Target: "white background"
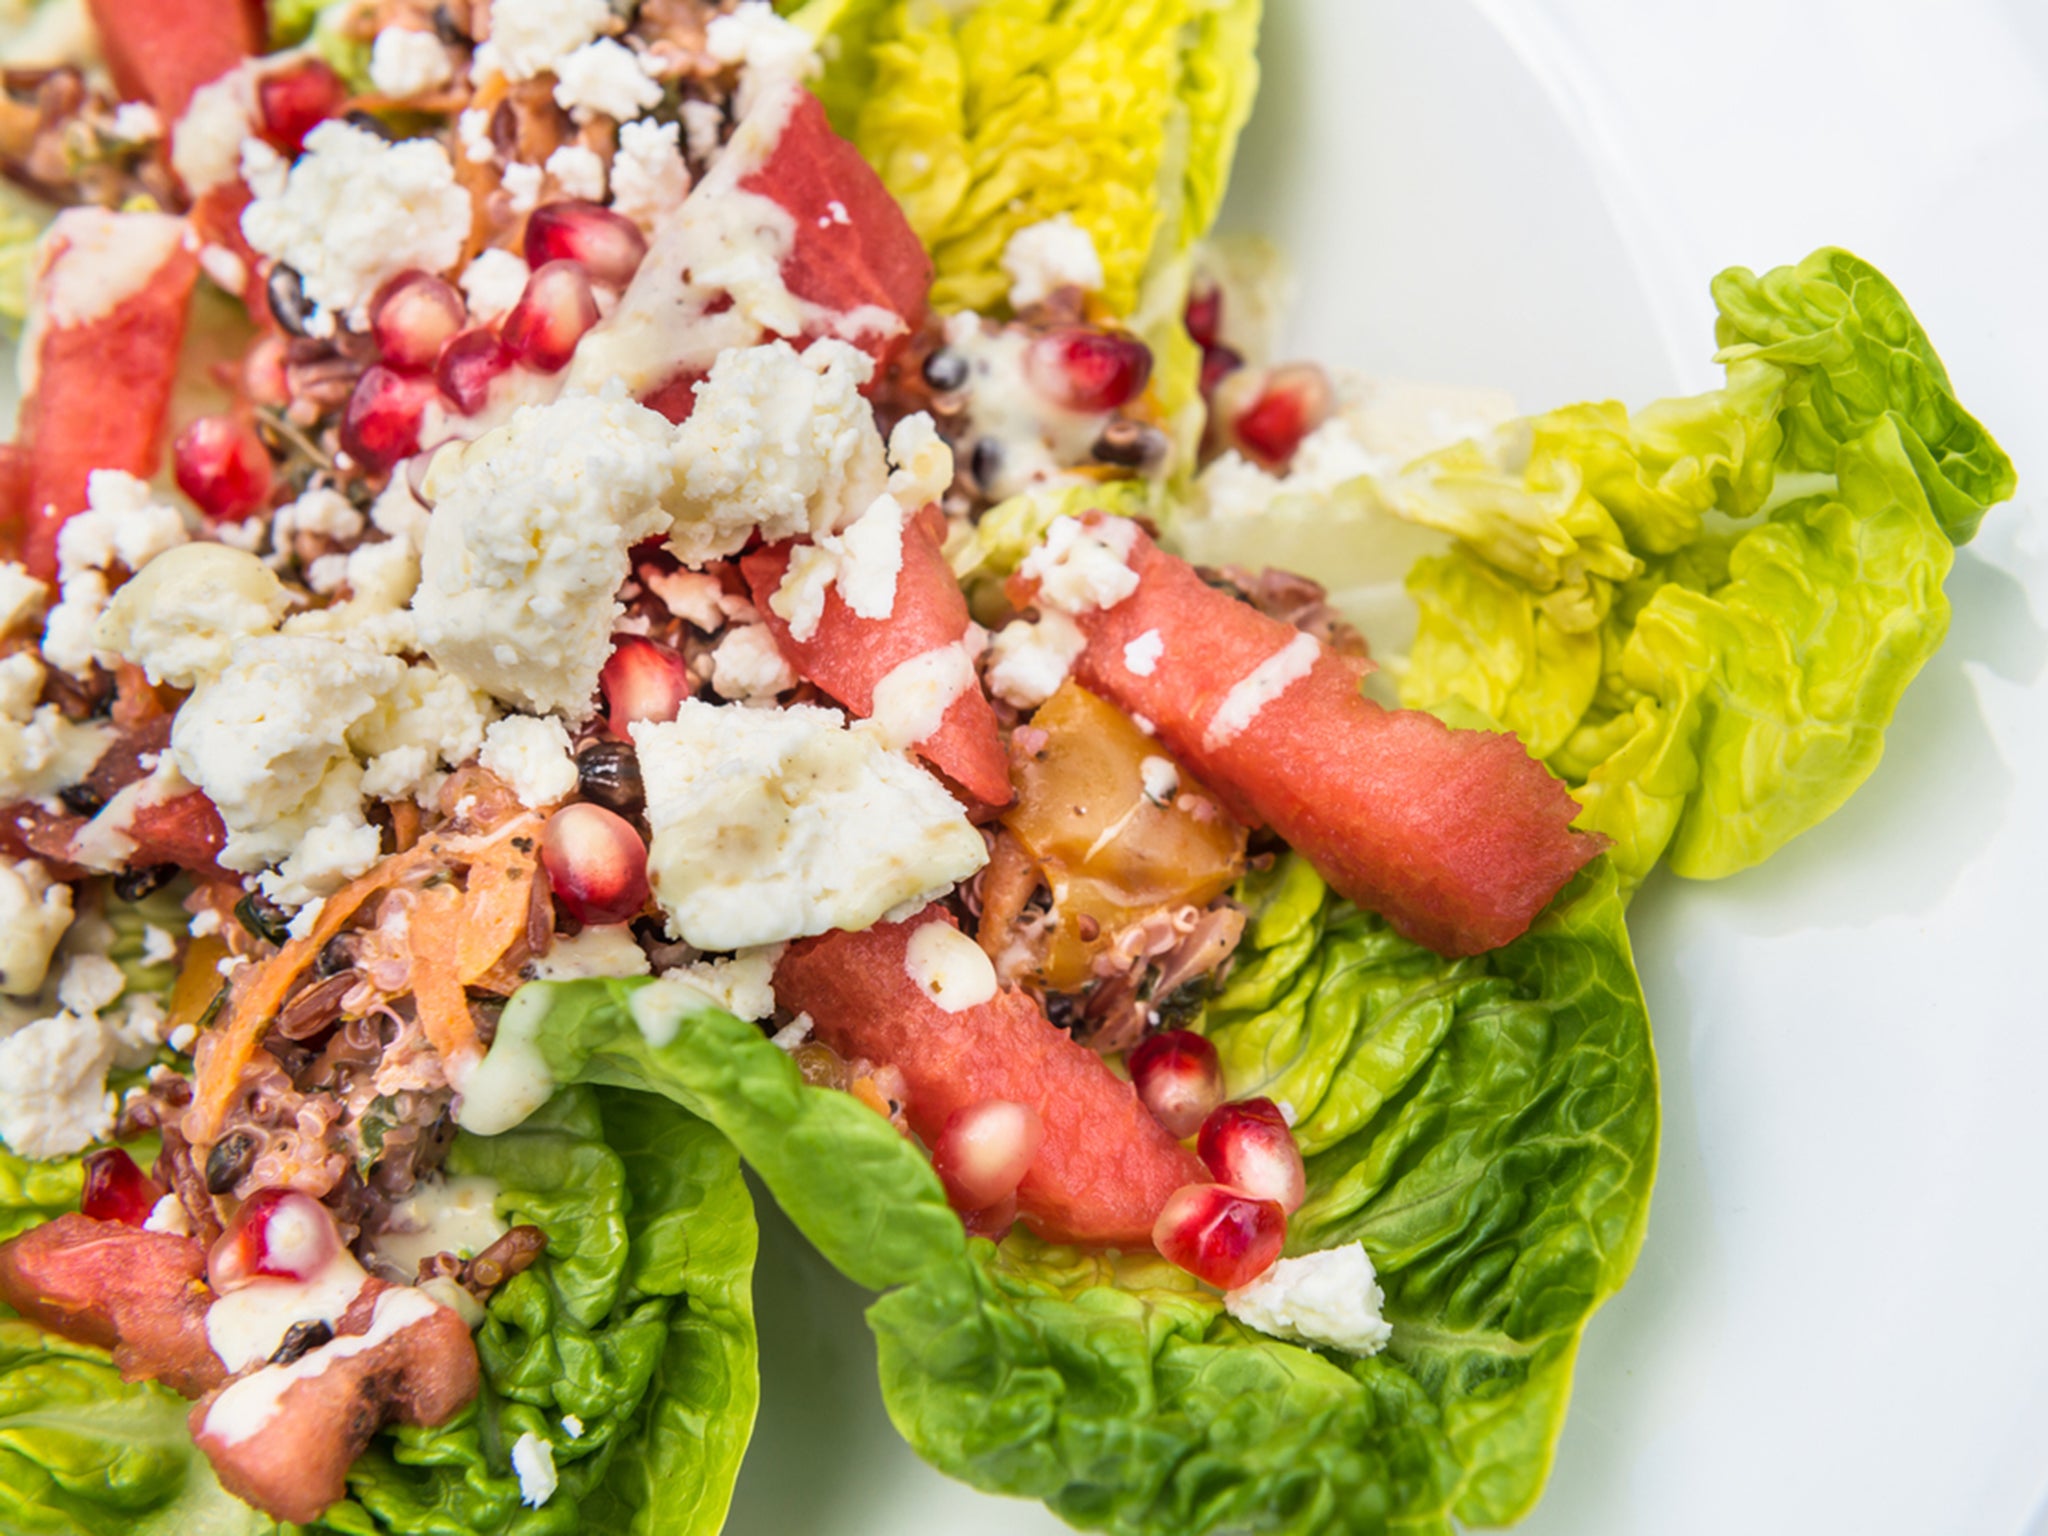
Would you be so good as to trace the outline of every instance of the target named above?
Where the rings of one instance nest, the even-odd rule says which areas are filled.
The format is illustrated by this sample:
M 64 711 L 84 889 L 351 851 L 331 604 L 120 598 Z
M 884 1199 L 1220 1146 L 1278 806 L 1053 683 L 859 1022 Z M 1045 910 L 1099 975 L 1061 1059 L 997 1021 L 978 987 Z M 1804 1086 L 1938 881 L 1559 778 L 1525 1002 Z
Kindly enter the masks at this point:
M 1725 265 L 1776 266 L 1829 242 L 1857 250 L 1897 281 L 1941 349 L 1960 393 L 2021 466 L 2020 500 L 1992 514 L 1951 575 L 1952 635 L 1904 700 L 1884 762 L 1849 807 L 1761 869 L 1712 886 L 1654 879 L 1631 913 L 1664 1072 L 1664 1156 L 1647 1242 L 1632 1284 L 1592 1324 L 1549 1495 L 1522 1529 L 1533 1536 L 1849 1532 L 1862 1536 L 2048 1536 L 2048 890 L 2048 523 L 2048 2 L 2030 0 L 1269 0 L 1265 93 L 1245 145 L 1228 224 L 1272 233 L 1293 252 L 1302 281 L 1293 350 L 1379 373 L 1512 388 L 1525 407 L 1712 387 L 1710 276 Z M 1061 1528 L 1035 1507 L 981 1498 L 927 1473 L 892 1439 L 872 1385 L 853 1292 L 772 1229 L 761 1282 L 767 1403 L 731 1527 L 735 1532 L 1041 1533 Z

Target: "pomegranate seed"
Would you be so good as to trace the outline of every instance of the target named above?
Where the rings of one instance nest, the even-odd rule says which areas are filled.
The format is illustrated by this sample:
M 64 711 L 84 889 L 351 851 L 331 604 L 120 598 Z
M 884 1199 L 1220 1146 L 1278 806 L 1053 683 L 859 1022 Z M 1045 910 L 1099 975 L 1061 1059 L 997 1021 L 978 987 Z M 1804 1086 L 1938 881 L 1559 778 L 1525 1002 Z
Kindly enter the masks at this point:
M 1332 389 L 1322 369 L 1314 364 L 1294 364 L 1271 370 L 1252 403 L 1228 418 L 1231 439 L 1247 456 L 1272 471 L 1284 470 L 1305 437 L 1330 416 Z
M 567 365 L 583 335 L 597 322 L 599 312 L 588 276 L 580 263 L 564 260 L 546 263 L 533 271 L 519 300 L 503 321 L 501 332 L 502 343 L 515 358 L 541 372 L 554 373 Z
M 640 914 L 648 902 L 647 847 L 633 827 L 617 814 L 592 804 L 578 802 L 553 812 L 543 830 L 541 856 L 554 896 L 571 915 L 586 926 L 623 923 Z
M 1017 1200 L 1013 1194 L 981 1210 L 961 1212 L 963 1226 L 970 1235 L 1000 1242 L 1014 1225 L 1017 1217 Z
M 410 377 L 382 365 L 373 365 L 361 375 L 346 407 L 340 431 L 341 445 L 353 460 L 376 473 L 387 470 L 402 459 L 418 451 L 422 414 L 437 392 L 432 380 Z
M 1187 1030 L 1169 1030 L 1146 1038 L 1129 1054 L 1127 1066 L 1140 1098 L 1171 1135 L 1180 1140 L 1194 1134 L 1223 1099 L 1223 1083 L 1216 1049 L 1203 1037 Z
M 606 704 L 606 725 L 615 737 L 626 738 L 630 724 L 643 721 L 664 722 L 676 720 L 682 703 L 694 696 L 695 686 L 684 657 L 673 648 L 641 636 L 623 635 L 616 637 L 615 648 L 600 673 L 600 684 Z
M 263 137 L 281 153 L 294 157 L 302 150 L 305 137 L 317 124 L 337 114 L 348 94 L 346 84 L 332 68 L 317 58 L 305 57 L 289 67 L 266 74 L 258 81 L 257 96 Z
M 1242 356 L 1234 350 L 1219 343 L 1203 346 L 1200 379 L 1200 389 L 1205 396 L 1213 394 L 1225 379 L 1242 368 L 1244 364 Z
M 1268 1098 L 1254 1098 L 1218 1107 L 1201 1125 L 1196 1151 L 1218 1181 L 1278 1204 L 1289 1215 L 1299 1208 L 1305 1197 L 1305 1170 L 1301 1153 L 1281 1112 Z
M 405 373 L 423 373 L 432 369 L 445 347 L 459 334 L 467 317 L 464 302 L 455 288 L 444 279 L 413 269 L 388 280 L 370 304 L 371 333 L 386 365 Z
M 1191 339 L 1205 349 L 1215 346 L 1219 340 L 1223 297 L 1220 285 L 1206 284 L 1191 289 L 1184 313 L 1185 327 Z
M 225 1293 L 260 1277 L 305 1281 L 312 1278 L 329 1265 L 341 1251 L 340 1237 L 330 1214 L 320 1202 L 297 1190 L 267 1187 L 244 1202 L 209 1253 L 208 1280 L 216 1292 Z
M 81 1207 L 83 1215 L 95 1220 L 108 1221 L 139 1228 L 144 1225 L 164 1190 L 142 1172 L 128 1152 L 117 1147 L 91 1152 L 83 1161 L 85 1179 Z
M 1044 1125 L 1035 1107 L 1007 1100 L 986 1100 L 956 1111 L 947 1121 L 933 1148 L 932 1161 L 956 1210 L 982 1211 L 1013 1195 L 1045 1139 Z
M 261 406 L 281 407 L 289 404 L 290 394 L 287 378 L 289 342 L 285 336 L 273 333 L 259 337 L 252 345 L 244 361 L 243 370 L 244 387 L 251 403 Z
M 478 328 L 458 335 L 443 349 L 436 367 L 437 383 L 462 414 L 475 415 L 487 406 L 491 385 L 514 366 L 515 359 L 492 331 Z
M 524 241 L 524 255 L 529 265 L 536 269 L 553 261 L 568 260 L 582 264 L 591 282 L 604 288 L 623 288 L 635 274 L 649 248 L 644 234 L 628 219 L 592 202 L 568 200 L 549 203 L 535 210 L 528 220 Z
M 1171 1195 L 1153 1227 L 1153 1243 L 1164 1258 L 1205 1282 L 1222 1290 L 1234 1290 L 1255 1280 L 1279 1258 L 1285 1241 L 1285 1214 L 1277 1203 L 1222 1185 L 1186 1185 Z
M 1050 331 L 1033 341 L 1025 356 L 1025 373 L 1031 384 L 1050 400 L 1073 411 L 1095 413 L 1113 411 L 1133 401 L 1145 388 L 1153 362 L 1148 347 L 1129 335 L 1075 327 Z
M 236 416 L 221 415 L 198 418 L 178 437 L 173 448 L 174 475 L 178 485 L 210 521 L 226 523 L 240 522 L 266 505 L 272 488 L 273 468 L 271 457 L 251 425 Z

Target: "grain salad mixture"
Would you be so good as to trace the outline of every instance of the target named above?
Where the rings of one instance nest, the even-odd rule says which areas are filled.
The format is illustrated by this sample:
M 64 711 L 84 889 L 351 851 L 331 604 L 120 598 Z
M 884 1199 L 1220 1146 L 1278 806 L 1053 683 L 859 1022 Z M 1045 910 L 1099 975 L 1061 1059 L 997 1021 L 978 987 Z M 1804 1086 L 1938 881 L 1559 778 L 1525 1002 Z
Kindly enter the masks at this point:
M 943 1471 L 1114 1532 L 1435 1531 L 1515 1520 L 1541 1493 L 1586 1321 L 1626 1277 L 1644 1233 L 1659 1128 L 1655 1062 L 1623 913 L 1654 866 L 1709 879 L 1752 865 L 1837 808 L 1874 765 L 1898 697 L 1944 635 L 1949 560 L 2014 479 L 1893 286 L 1846 251 L 1713 279 L 1723 389 L 1630 411 L 1610 401 L 1523 417 L 1498 393 L 1402 383 L 1275 356 L 1284 268 L 1268 245 L 1209 237 L 1257 81 L 1258 0 L 6 0 L 0 19 L 0 314 L 15 330 L 21 406 L 0 475 L 0 1528 L 68 1532 L 716 1532 L 758 1404 L 754 1199 L 740 1166 L 874 1302 L 883 1392 L 896 1427 Z

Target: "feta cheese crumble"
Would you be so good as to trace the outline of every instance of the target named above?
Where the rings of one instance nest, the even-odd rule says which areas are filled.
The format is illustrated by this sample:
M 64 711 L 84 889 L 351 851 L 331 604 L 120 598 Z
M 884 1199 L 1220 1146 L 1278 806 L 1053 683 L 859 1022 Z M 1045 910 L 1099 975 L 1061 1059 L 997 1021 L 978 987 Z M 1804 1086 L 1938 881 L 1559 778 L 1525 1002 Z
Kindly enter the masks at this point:
M 1275 1337 L 1363 1356 L 1379 1353 L 1391 1337 L 1392 1327 L 1380 1314 L 1384 1299 L 1372 1263 L 1359 1242 L 1280 1261 L 1257 1280 L 1225 1295 L 1226 1311 L 1247 1326 Z
M 400 100 L 426 94 L 447 83 L 453 78 L 453 66 L 448 50 L 431 31 L 393 26 L 379 32 L 373 42 L 369 66 L 371 82 L 381 94 Z
M 740 66 L 740 79 L 735 101 L 739 115 L 744 116 L 759 97 L 774 85 L 803 82 L 819 73 L 822 67 L 808 31 L 779 16 L 766 0 L 745 0 L 735 11 L 712 19 L 705 34 L 707 52 L 720 63 Z
M 1042 302 L 1063 287 L 1074 287 L 1086 292 L 1098 292 L 1104 284 L 1103 268 L 1091 234 L 1064 212 L 1052 219 L 1018 229 L 1007 242 L 999 263 L 1012 279 L 1009 296 L 1012 309 L 1020 310 Z
M 581 123 L 596 114 L 622 121 L 632 119 L 659 104 L 664 93 L 661 84 L 650 76 L 640 55 L 613 38 L 603 38 L 585 45 L 555 62 L 554 69 L 558 82 L 554 90 L 554 101 Z
M 1144 794 L 1155 805 L 1163 807 L 1171 803 L 1179 789 L 1179 778 L 1177 766 L 1171 759 L 1160 756 L 1147 756 L 1140 763 L 1141 783 Z
M 526 1431 L 516 1440 L 509 1455 L 520 1485 L 522 1502 L 529 1507 L 539 1508 L 550 1500 L 558 1487 L 558 1478 L 551 1444 L 533 1431 Z
M 270 632 L 290 608 L 291 598 L 279 578 L 257 556 L 216 543 L 196 542 L 171 549 L 149 563 L 115 595 L 93 636 L 96 647 L 141 666 L 151 683 L 189 689 L 225 668 L 236 640 Z
M 722 699 L 739 700 L 771 698 L 796 686 L 797 679 L 766 624 L 740 624 L 727 630 L 712 651 L 712 690 Z
M 528 265 L 518 254 L 498 248 L 490 248 L 478 254 L 465 268 L 459 283 L 473 317 L 480 321 L 489 321 L 509 311 L 520 299 L 531 273 Z
M 488 727 L 479 761 L 482 767 L 505 781 L 527 808 L 538 809 L 556 805 L 575 791 L 579 776 L 567 730 L 558 719 L 514 715 Z
M 683 984 L 700 991 L 717 1006 L 745 1021 L 756 1022 L 769 1018 L 775 1009 L 772 981 L 774 971 L 787 946 L 779 943 L 740 951 L 727 958 L 697 961 L 662 973 L 664 983 Z
M 681 150 L 680 124 L 643 119 L 624 124 L 619 131 L 619 145 L 610 168 L 613 210 L 649 230 L 664 213 L 681 204 L 691 187 L 691 176 Z
M 242 143 L 255 132 L 257 64 L 249 59 L 193 91 L 184 113 L 172 129 L 171 167 L 194 199 L 238 179 Z
M 1123 661 L 1127 670 L 1137 677 L 1151 677 L 1164 651 L 1163 638 L 1157 628 L 1146 631 L 1127 644 L 1123 651 Z
M 442 274 L 459 261 L 472 224 L 471 194 L 457 182 L 447 152 L 436 140 L 421 138 L 392 142 L 338 119 L 315 126 L 282 188 L 261 191 L 242 216 L 242 230 L 253 248 L 298 270 L 308 300 L 359 327 L 366 322 L 368 303 L 386 280 L 409 268 Z
M 907 902 L 923 902 L 984 866 L 987 849 L 960 806 L 928 772 L 885 750 L 874 732 L 848 729 L 840 712 L 811 706 L 758 710 L 688 701 L 674 722 L 635 724 L 631 732 L 640 755 L 653 836 L 649 862 L 650 883 L 674 933 L 701 950 L 730 951 L 843 928 L 858 931 Z
M 1127 563 L 1135 541 L 1136 526 L 1121 518 L 1105 518 L 1092 527 L 1073 517 L 1063 515 L 1051 524 L 1042 543 L 1028 555 L 1019 568 L 1019 576 L 1037 584 L 1036 605 L 1042 610 L 1077 615 L 1116 606 L 1136 590 L 1139 578 Z
M 534 975 L 539 980 L 562 981 L 597 978 L 651 975 L 652 965 L 627 924 L 587 926 L 574 936 L 556 936 L 546 953 L 534 962 Z
M 29 1023 L 0 1042 L 0 1137 L 17 1155 L 35 1160 L 69 1156 L 112 1134 L 116 1101 L 104 1084 L 115 1055 L 114 1040 L 96 1017 L 63 1011 Z
M 490 38 L 476 50 L 475 69 L 479 77 L 495 69 L 513 82 L 528 79 L 554 69 L 561 58 L 588 44 L 612 26 L 614 17 L 607 0 L 494 0 L 490 8 Z
M 12 632 L 38 614 L 48 597 L 48 587 L 30 574 L 19 562 L 0 562 L 0 634 Z
M 987 654 L 986 682 L 992 694 L 1020 710 L 1036 709 L 1056 692 L 1085 648 L 1087 638 L 1072 618 L 1056 610 L 1047 610 L 1039 621 L 1013 620 L 995 635 Z
M 545 171 L 568 197 L 593 202 L 602 201 L 606 191 L 606 168 L 604 160 L 594 151 L 581 145 L 569 144 L 552 151 L 545 163 Z
M 72 922 L 73 911 L 70 887 L 52 879 L 46 867 L 32 858 L 13 862 L 0 861 L 0 994 L 13 997 L 32 997 L 42 987 L 55 949 Z

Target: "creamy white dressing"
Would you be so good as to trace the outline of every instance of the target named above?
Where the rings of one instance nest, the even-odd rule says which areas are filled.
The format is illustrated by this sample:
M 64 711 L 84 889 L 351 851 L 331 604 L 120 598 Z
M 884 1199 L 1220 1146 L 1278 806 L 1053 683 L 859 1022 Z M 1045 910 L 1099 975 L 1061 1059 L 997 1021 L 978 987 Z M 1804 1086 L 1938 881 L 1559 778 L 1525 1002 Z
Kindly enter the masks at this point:
M 320 1322 L 335 1323 L 347 1310 L 369 1277 L 352 1256 L 343 1251 L 308 1281 L 261 1277 L 218 1297 L 206 1311 L 205 1326 L 210 1346 L 232 1375 L 269 1359 L 282 1344 L 287 1333 L 300 1323 Z
M 1038 485 L 1074 478 L 1067 466 L 1089 463 L 1093 446 L 1114 413 L 1085 413 L 1068 410 L 1045 397 L 1025 376 L 1025 356 L 1032 338 L 1020 329 L 985 329 L 978 315 L 963 310 L 946 321 L 946 347 L 964 357 L 970 378 L 965 389 L 967 429 L 964 439 L 981 490 L 992 500 L 1001 500 Z
M 1233 687 L 1206 726 L 1203 737 L 1203 749 L 1213 752 L 1229 744 L 1251 725 L 1262 710 L 1295 682 L 1309 675 L 1322 650 L 1313 636 L 1299 634 L 1279 651 L 1263 661 Z
M 456 1125 L 474 1134 L 488 1136 L 510 1131 L 543 1106 L 555 1091 L 553 1075 L 538 1045 L 539 1030 L 552 1002 L 545 988 L 516 992 L 501 1016 L 493 1043 L 481 1062 L 451 1070 L 451 1079 L 459 1094 L 455 1115 Z
M 948 922 L 933 920 L 913 931 L 906 950 L 905 969 L 910 979 L 935 1004 L 947 1013 L 958 1013 L 991 1001 L 996 994 L 998 985 L 993 963 L 979 944 Z
M 410 1281 L 417 1273 L 421 1262 L 444 1252 L 471 1259 L 510 1230 L 495 1208 L 501 1188 L 495 1180 L 474 1174 L 431 1179 L 418 1185 L 408 1197 L 392 1207 L 388 1224 L 371 1244 L 375 1258 L 394 1267 Z
M 275 1415 L 286 1392 L 297 1383 L 318 1378 L 337 1363 L 380 1346 L 413 1325 L 429 1320 L 440 1306 L 417 1289 L 400 1287 L 384 1291 L 377 1299 L 369 1328 L 362 1334 L 339 1338 L 314 1350 L 290 1365 L 265 1367 L 226 1386 L 207 1411 L 201 1431 L 232 1447 L 258 1435 Z
M 874 687 L 871 718 L 892 750 L 900 750 L 935 736 L 952 704 L 976 684 L 975 668 L 963 643 L 954 642 L 910 658 L 887 673 Z

